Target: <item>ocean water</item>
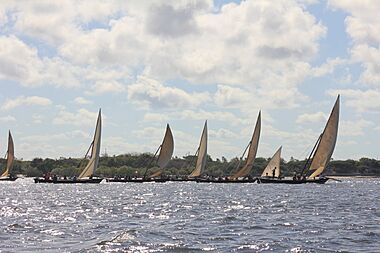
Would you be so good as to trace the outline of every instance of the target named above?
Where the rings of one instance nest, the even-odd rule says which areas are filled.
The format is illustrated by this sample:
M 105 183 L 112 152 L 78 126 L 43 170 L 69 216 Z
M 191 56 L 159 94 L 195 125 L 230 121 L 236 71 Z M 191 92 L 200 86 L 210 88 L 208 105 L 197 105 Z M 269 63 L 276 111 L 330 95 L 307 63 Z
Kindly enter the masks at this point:
M 212 252 L 380 252 L 380 179 L 345 179 L 341 182 L 329 181 L 325 185 L 215 184 L 204 184 L 192 182 L 146 183 L 102 183 L 98 185 L 70 185 L 36 184 L 30 179 L 19 179 L 15 182 L 0 182 L 0 252 L 201 252 L 205 251 Z

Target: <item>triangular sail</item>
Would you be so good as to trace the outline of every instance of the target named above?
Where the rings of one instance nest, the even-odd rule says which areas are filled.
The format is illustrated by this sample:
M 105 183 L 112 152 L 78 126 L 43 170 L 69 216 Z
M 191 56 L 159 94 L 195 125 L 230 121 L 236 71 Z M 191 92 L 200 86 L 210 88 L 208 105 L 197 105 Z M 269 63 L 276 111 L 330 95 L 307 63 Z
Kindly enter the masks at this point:
M 273 175 L 273 170 L 274 172 L 274 177 L 279 177 L 280 175 L 280 169 L 281 155 L 281 151 L 282 147 L 280 147 L 273 156 L 267 165 L 262 174 L 261 177 L 270 176 L 272 177 Z
M 260 135 L 261 127 L 261 112 L 260 110 L 257 120 L 253 135 L 251 140 L 247 158 L 246 163 L 243 167 L 232 176 L 231 179 L 236 179 L 240 177 L 243 177 L 248 176 L 253 166 L 253 163 L 255 159 L 257 152 Z
M 309 170 L 314 172 L 308 178 L 313 178 L 319 176 L 323 172 L 327 165 L 330 160 L 334 150 L 337 138 L 339 118 L 339 109 L 340 97 L 339 95 L 332 110 L 321 137 L 317 148 L 314 154 Z
M 101 110 L 99 110 L 99 112 L 96 127 L 94 136 L 92 144 L 91 156 L 89 162 L 81 173 L 78 178 L 82 178 L 89 177 L 93 176 L 95 171 L 98 166 L 101 140 L 101 124 L 102 126 L 101 119 Z
M 173 136 L 168 123 L 167 126 L 165 134 L 163 141 L 161 145 L 160 152 L 158 156 L 157 162 L 158 166 L 162 169 L 167 165 L 171 158 L 174 150 L 174 143 Z
M 196 165 L 194 171 L 188 176 L 191 177 L 199 177 L 204 169 L 206 164 L 207 156 L 207 120 L 204 125 L 204 126 L 200 142 L 198 150 L 198 153 Z
M 8 144 L 7 159 L 6 168 L 4 172 L 0 177 L 6 177 L 10 176 L 10 172 L 13 166 L 14 158 L 14 145 L 12 136 L 10 130 L 9 133 L 8 140 Z

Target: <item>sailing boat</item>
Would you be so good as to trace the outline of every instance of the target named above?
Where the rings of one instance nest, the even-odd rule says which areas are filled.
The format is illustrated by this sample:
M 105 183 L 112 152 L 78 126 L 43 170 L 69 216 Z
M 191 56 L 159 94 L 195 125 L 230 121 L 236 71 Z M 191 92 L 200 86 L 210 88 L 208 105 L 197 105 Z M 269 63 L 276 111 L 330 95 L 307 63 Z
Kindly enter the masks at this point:
M 119 178 L 111 178 L 107 179 L 107 182 L 154 182 L 166 182 L 166 179 L 160 177 L 164 169 L 169 162 L 172 156 L 174 149 L 174 142 L 172 133 L 169 124 L 167 124 L 165 135 L 163 140 L 161 144 L 158 148 L 153 157 L 147 166 L 144 174 L 143 178 L 123 178 L 125 179 Z M 155 159 L 156 159 L 156 164 L 159 166 L 159 170 L 148 176 L 147 177 L 149 167 Z M 156 157 L 158 152 L 159 153 L 157 160 Z
M 71 179 L 65 179 L 67 178 L 62 179 L 55 176 L 54 175 L 51 179 L 48 175 L 44 178 L 34 178 L 35 183 L 100 183 L 102 180 L 102 178 L 93 178 L 95 171 L 98 166 L 99 160 L 99 156 L 101 141 L 101 110 L 99 110 L 96 126 L 95 132 L 92 143 L 89 148 L 87 154 L 91 150 L 91 155 L 89 160 L 87 164 L 80 174 L 77 178 L 75 177 Z
M 6 164 L 5 171 L 1 174 L 0 179 L 0 181 L 14 181 L 18 178 L 14 176 L 13 176 L 11 172 L 13 166 L 14 158 L 14 145 L 12 136 L 10 131 L 9 130 L 8 139 L 8 149 L 6 155 L 7 161 L 6 159 Z
M 326 168 L 330 160 L 334 150 L 337 138 L 339 118 L 339 113 L 340 95 L 338 95 L 337 99 L 331 112 L 329 118 L 327 122 L 324 130 L 318 139 L 308 159 L 307 159 L 304 167 L 299 178 L 295 177 L 292 179 L 272 179 L 260 178 L 259 182 L 264 183 L 283 183 L 292 184 L 311 183 L 315 183 L 324 184 L 330 178 L 326 177 L 321 177 L 321 175 Z M 310 163 L 310 165 L 307 169 L 307 167 Z
M 171 181 L 196 181 L 202 174 L 206 165 L 207 157 L 207 150 L 208 134 L 207 125 L 207 121 L 206 119 L 198 148 L 195 154 L 197 157 L 195 168 L 191 173 L 191 174 L 182 178 L 181 177 L 177 178 L 177 177 L 168 179 Z
M 273 156 L 263 171 L 260 178 L 258 178 L 258 180 L 259 182 L 261 178 L 271 178 L 269 177 L 275 178 L 279 178 L 281 173 L 280 171 L 281 153 L 282 147 L 280 147 Z
M 261 110 L 258 116 L 253 134 L 251 140 L 244 151 L 242 156 L 240 160 L 242 159 L 248 148 L 248 153 L 245 165 L 239 169 L 240 165 L 240 161 L 237 167 L 238 171 L 231 176 L 223 179 L 200 179 L 196 182 L 204 182 L 227 183 L 250 183 L 255 182 L 256 179 L 251 178 L 249 175 L 253 166 L 253 163 L 255 159 L 257 152 L 259 142 L 261 127 Z
M 206 119 L 202 133 L 200 143 L 197 152 L 197 160 L 195 168 L 189 176 L 189 178 L 195 178 L 200 177 L 206 165 L 207 155 L 207 143 L 208 139 L 207 134 L 208 130 L 207 129 L 207 121 Z

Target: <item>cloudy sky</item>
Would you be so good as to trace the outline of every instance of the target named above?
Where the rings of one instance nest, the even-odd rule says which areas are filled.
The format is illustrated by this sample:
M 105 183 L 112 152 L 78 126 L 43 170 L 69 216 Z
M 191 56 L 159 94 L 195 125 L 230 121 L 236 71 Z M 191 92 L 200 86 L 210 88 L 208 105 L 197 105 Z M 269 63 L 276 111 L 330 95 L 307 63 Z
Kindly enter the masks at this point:
M 337 144 L 333 158 L 338 159 L 379 158 L 380 140 L 380 2 L 375 0 L 351 1 L 347 0 L 225 1 L 192 0 L 186 1 L 169 0 L 161 1 L 5 1 L 0 4 L 0 152 L 5 154 L 8 128 L 12 131 L 15 143 L 16 157 L 26 159 L 37 157 L 83 157 L 92 139 L 98 110 L 102 107 L 103 119 L 102 150 L 110 155 L 134 152 L 154 152 L 163 137 L 166 123 L 170 124 L 175 140 L 175 156 L 193 154 L 197 148 L 204 121 L 208 119 L 209 135 L 209 154 L 214 158 L 223 156 L 230 158 L 241 155 L 251 136 L 259 110 L 262 110 L 262 129 L 258 156 L 269 157 L 282 145 L 284 159 L 306 157 L 323 129 L 337 95 L 341 94 L 341 117 Z

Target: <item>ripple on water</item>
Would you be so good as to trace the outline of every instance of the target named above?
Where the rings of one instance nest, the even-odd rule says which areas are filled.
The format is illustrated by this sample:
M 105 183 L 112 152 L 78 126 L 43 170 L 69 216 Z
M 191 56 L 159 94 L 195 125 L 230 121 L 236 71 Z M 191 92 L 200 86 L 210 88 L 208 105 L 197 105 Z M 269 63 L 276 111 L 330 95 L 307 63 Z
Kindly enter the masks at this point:
M 3 195 L 0 201 L 0 240 L 8 242 L 0 245 L 0 251 L 9 252 L 18 252 L 22 251 L 37 252 L 41 251 L 54 252 L 195 252 L 209 251 L 214 252 L 334 252 L 338 251 L 361 252 L 377 252 L 380 247 L 379 179 L 370 179 L 358 181 L 353 179 L 339 183 L 306 186 L 241 184 L 237 185 L 183 183 L 151 184 L 127 184 L 71 185 L 52 185 L 34 184 L 30 179 L 22 179 L 10 184 L 0 184 L 0 190 Z

